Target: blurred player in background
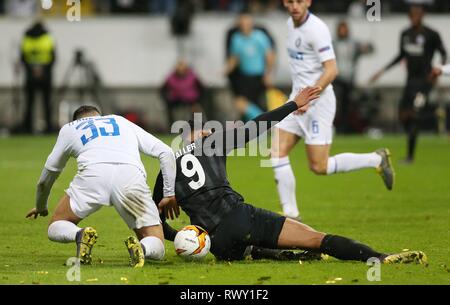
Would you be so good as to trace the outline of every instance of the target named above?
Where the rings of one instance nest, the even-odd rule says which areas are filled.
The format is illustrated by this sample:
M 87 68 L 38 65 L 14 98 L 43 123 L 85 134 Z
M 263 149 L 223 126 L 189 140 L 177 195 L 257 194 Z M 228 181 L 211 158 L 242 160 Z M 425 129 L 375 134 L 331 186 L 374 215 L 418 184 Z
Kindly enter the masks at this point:
M 433 82 L 430 77 L 432 70 L 432 61 L 436 52 L 440 53 L 443 65 L 447 59 L 447 53 L 441 39 L 439 33 L 428 27 L 423 24 L 425 9 L 422 5 L 411 5 L 409 12 L 409 18 L 412 26 L 402 32 L 400 38 L 400 51 L 397 57 L 383 69 L 374 75 L 371 79 L 372 83 L 376 81 L 388 70 L 403 60 L 407 62 L 407 83 L 402 96 L 399 107 L 399 117 L 408 136 L 408 146 L 407 155 L 405 162 L 411 164 L 414 160 L 420 121 L 421 112 L 427 103 L 429 94 L 433 86 Z
M 31 26 L 26 32 L 23 38 L 21 48 L 21 59 L 25 69 L 25 86 L 26 106 L 25 117 L 23 123 L 23 128 L 26 133 L 33 133 L 33 127 L 34 107 L 36 99 L 36 93 L 41 92 L 43 100 L 46 126 L 45 132 L 49 133 L 53 131 L 52 100 L 52 77 L 54 64 L 56 60 L 55 43 L 54 39 L 44 26 L 42 22 L 38 21 Z
M 114 115 L 102 116 L 96 108 L 91 106 L 82 106 L 74 113 L 73 122 L 67 124 L 62 127 L 55 146 L 46 163 L 37 186 L 36 207 L 27 214 L 27 218 L 48 215 L 47 201 L 52 187 L 70 157 L 77 158 L 78 172 L 57 207 L 51 219 L 48 229 L 48 237 L 51 241 L 63 243 L 75 242 L 77 246 L 77 256 L 83 264 L 88 264 L 92 261 L 91 251 L 97 239 L 97 231 L 91 227 L 79 228 L 78 223 L 104 206 L 112 205 L 127 224 L 130 229 L 134 230 L 140 242 L 134 237 L 129 237 L 125 242 L 130 255 L 130 264 L 134 267 L 143 267 L 144 257 L 159 260 L 165 256 L 164 237 L 158 211 L 152 199 L 150 190 L 146 182 L 146 173 L 140 157 L 140 153 L 159 159 L 164 179 L 164 197 L 160 204 L 161 209 L 175 203 L 175 160 L 171 148 L 147 132 L 122 117 Z
M 273 85 L 272 75 L 275 62 L 275 53 L 273 41 L 266 30 L 259 28 L 255 28 L 252 16 L 246 13 L 240 15 L 238 23 L 238 29 L 228 33 L 229 47 L 225 71 L 226 75 L 230 76 L 232 88 L 234 94 L 236 98 L 236 107 L 245 121 L 255 117 L 263 112 L 267 108 L 264 99 L 265 90 Z M 233 74 L 237 70 L 239 71 Z
M 293 218 L 299 217 L 299 213 L 296 199 L 296 180 L 288 156 L 300 139 L 304 137 L 310 169 L 315 173 L 321 175 L 329 175 L 357 170 L 365 168 L 376 168 L 381 175 L 387 188 L 391 191 L 394 181 L 394 174 L 388 150 L 384 148 L 372 153 L 362 154 L 345 153 L 330 157 L 329 156 L 333 135 L 333 124 L 336 108 L 336 100 L 331 83 L 336 79 L 338 71 L 330 33 L 326 24 L 308 11 L 312 0 L 285 0 L 284 5 L 288 10 L 291 17 L 287 22 L 288 30 L 287 48 L 289 53 L 293 87 L 291 98 L 302 88 L 309 86 L 318 86 L 324 89 L 318 100 L 301 108 L 295 113 L 291 114 L 276 126 L 272 138 L 272 161 L 275 177 L 284 215 Z

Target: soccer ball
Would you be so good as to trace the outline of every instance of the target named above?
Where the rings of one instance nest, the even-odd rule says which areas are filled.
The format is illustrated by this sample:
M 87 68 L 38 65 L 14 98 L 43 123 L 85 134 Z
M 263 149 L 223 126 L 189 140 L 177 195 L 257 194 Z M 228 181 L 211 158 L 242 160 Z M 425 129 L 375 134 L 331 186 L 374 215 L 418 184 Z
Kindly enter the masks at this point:
M 189 225 L 180 230 L 177 234 L 174 240 L 174 244 L 176 253 L 180 256 L 187 259 L 200 259 L 206 256 L 209 252 L 211 244 L 210 238 L 207 232 L 202 228 L 198 226 L 193 225 Z

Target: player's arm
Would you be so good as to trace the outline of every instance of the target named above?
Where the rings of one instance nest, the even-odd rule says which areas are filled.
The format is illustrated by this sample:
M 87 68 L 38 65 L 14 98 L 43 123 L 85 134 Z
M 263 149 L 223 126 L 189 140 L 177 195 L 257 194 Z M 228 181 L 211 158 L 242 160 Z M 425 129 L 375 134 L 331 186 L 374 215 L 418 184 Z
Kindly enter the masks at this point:
M 324 89 L 328 87 L 336 78 L 338 76 L 338 72 L 337 63 L 335 59 L 331 59 L 324 62 L 322 62 L 322 64 L 324 71 L 323 73 L 315 85 Z
M 225 75 L 228 75 L 232 73 L 237 67 L 239 63 L 239 60 L 237 56 L 233 55 L 229 56 L 226 62 L 225 73 Z
M 229 55 L 226 61 L 225 71 L 225 75 L 228 75 L 232 73 L 237 67 L 239 63 L 239 61 L 237 49 L 236 44 L 234 39 L 234 36 L 231 36 L 230 41 L 230 46 L 228 50 L 229 51 Z
M 447 61 L 447 52 L 445 47 L 439 34 L 439 33 L 436 32 L 436 39 L 437 49 L 441 56 L 441 64 L 444 65 Z
M 153 189 L 153 199 L 155 203 L 155 204 L 161 202 L 164 198 L 163 188 L 164 186 L 164 182 L 163 176 L 161 171 L 160 171 L 157 177 L 154 188 Z M 175 237 L 178 232 L 178 231 L 171 227 L 166 221 L 166 217 L 164 213 L 160 213 L 160 217 L 162 222 L 164 237 L 165 239 L 170 241 L 174 241 Z
M 383 68 L 374 75 L 371 78 L 369 82 L 372 83 L 376 82 L 385 72 L 389 70 L 393 67 L 399 63 L 405 58 L 406 54 L 406 53 L 403 47 L 403 39 L 404 35 L 402 33 L 400 41 L 400 50 L 397 56 Z
M 70 139 L 67 133 L 67 128 L 66 126 L 61 129 L 56 143 L 51 153 L 47 159 L 45 166 L 38 181 L 36 189 L 35 207 L 27 214 L 26 218 L 37 218 L 37 216 L 48 216 L 48 199 L 53 185 L 59 176 L 66 164 L 70 156 Z
M 163 178 L 163 199 L 159 202 L 158 206 L 166 212 L 166 216 L 172 215 L 179 216 L 179 208 L 176 202 L 175 195 L 176 161 L 172 149 L 167 145 L 135 124 L 128 121 L 131 125 L 137 137 L 139 145 L 139 150 L 146 155 L 155 158 L 159 158 L 160 166 Z
M 320 87 L 307 87 L 298 93 L 294 100 L 287 103 L 269 112 L 264 113 L 253 119 L 248 122 L 243 126 L 224 133 L 225 155 L 233 149 L 245 147 L 246 143 L 258 137 L 269 130 L 279 122 L 283 120 L 287 116 L 298 109 L 308 104 L 319 97 L 322 90 Z M 233 141 L 227 139 L 231 134 L 233 137 Z

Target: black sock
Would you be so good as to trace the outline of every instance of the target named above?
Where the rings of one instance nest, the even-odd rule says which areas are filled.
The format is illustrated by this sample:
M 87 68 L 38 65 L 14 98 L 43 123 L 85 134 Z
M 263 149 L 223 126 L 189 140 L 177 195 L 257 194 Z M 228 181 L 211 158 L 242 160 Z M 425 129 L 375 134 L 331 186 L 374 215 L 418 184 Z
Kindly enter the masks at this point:
M 408 135 L 408 158 L 409 160 L 413 160 L 414 158 L 415 151 L 417 140 L 417 133 L 415 132 L 410 132 Z
M 354 260 L 366 262 L 370 258 L 375 257 L 381 259 L 387 256 L 386 255 L 375 251 L 369 247 L 356 241 L 344 237 L 333 235 L 326 235 L 323 240 L 320 249 L 322 253 L 327 254 L 341 260 Z

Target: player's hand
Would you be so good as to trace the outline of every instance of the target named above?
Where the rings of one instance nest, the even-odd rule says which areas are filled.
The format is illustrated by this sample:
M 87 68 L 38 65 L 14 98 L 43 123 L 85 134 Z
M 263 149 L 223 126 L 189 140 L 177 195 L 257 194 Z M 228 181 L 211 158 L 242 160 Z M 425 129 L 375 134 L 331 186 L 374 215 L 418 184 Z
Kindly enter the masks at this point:
M 442 75 L 442 69 L 435 67 L 435 69 L 434 67 L 430 73 L 429 78 L 431 82 L 432 80 L 432 82 L 436 81 L 436 79 Z
M 36 208 L 34 208 L 28 212 L 26 216 L 27 219 L 35 219 L 39 216 L 44 217 L 48 216 L 48 209 L 41 211 L 38 212 Z
M 166 197 L 162 199 L 158 205 L 159 207 L 159 212 L 162 213 L 164 212 L 165 217 L 170 219 L 172 220 L 179 217 L 180 213 L 180 209 L 177 203 L 175 196 L 171 196 L 173 197 Z
M 273 87 L 273 81 L 272 76 L 268 73 L 267 72 L 264 76 L 264 77 L 263 81 L 266 88 L 269 89 Z
M 319 86 L 315 86 L 317 87 L 307 87 L 301 90 L 297 95 L 294 100 L 297 105 L 299 109 L 295 112 L 298 113 L 306 112 L 309 108 L 309 103 L 314 100 L 320 97 L 320 93 L 322 92 L 322 88 Z
M 383 72 L 384 71 L 381 71 L 377 73 L 370 78 L 369 83 L 371 85 L 378 81 L 378 79 L 382 76 Z

